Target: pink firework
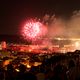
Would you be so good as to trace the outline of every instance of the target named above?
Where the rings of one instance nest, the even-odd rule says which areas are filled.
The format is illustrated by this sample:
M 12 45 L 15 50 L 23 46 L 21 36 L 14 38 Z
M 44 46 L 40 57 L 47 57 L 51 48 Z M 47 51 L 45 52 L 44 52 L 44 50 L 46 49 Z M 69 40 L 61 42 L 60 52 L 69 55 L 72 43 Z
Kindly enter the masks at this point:
M 35 40 L 36 39 L 45 35 L 47 31 L 47 29 L 41 22 L 34 20 L 30 20 L 26 22 L 25 26 L 23 26 L 22 30 L 22 34 L 25 39 Z

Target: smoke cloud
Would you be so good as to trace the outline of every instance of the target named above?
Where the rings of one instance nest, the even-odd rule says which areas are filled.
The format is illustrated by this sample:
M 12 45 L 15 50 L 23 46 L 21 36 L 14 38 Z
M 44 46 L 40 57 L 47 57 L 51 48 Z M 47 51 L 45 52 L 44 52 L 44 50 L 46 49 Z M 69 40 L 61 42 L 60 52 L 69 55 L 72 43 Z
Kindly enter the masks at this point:
M 70 19 L 66 20 L 61 17 L 57 17 L 54 15 L 51 16 L 47 14 L 43 17 L 43 23 L 46 24 L 47 28 L 48 28 L 48 32 L 47 37 L 51 38 L 58 37 L 68 37 L 66 38 L 71 37 L 71 38 L 80 37 L 80 11 L 74 11 L 72 16 L 68 18 Z
M 68 22 L 67 26 L 66 29 L 67 27 L 67 31 L 68 33 L 66 34 L 70 37 L 80 37 L 80 11 L 74 11 L 73 14 Z

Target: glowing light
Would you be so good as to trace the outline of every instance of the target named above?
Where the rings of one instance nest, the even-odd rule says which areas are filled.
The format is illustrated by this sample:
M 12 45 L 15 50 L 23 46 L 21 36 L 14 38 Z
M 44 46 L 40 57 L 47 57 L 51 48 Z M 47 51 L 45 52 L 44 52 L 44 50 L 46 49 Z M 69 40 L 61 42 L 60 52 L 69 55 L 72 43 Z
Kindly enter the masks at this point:
M 61 38 L 57 38 L 57 40 L 61 40 Z
M 5 41 L 2 41 L 1 44 L 1 45 L 4 50 L 7 46 Z
M 32 67 L 28 64 L 27 63 L 27 68 L 31 68 Z
M 33 49 L 29 49 L 29 52 L 33 51 L 31 50 Z
M 21 33 L 24 38 L 27 39 L 34 40 L 46 34 L 47 30 L 47 29 L 41 22 L 33 20 L 28 20 L 30 21 L 27 21 L 25 26 L 23 26 L 22 31 Z
M 42 64 L 41 62 L 34 62 L 34 66 L 38 66 Z
M 3 62 L 3 66 L 5 66 L 9 64 L 10 62 L 10 60 L 6 60 Z
M 76 41 L 76 40 L 80 41 L 80 39 L 78 38 L 54 38 L 57 40 L 67 40 Z
M 79 47 L 79 42 L 76 42 L 75 45 L 77 47 Z
M 18 69 L 14 69 L 18 72 L 20 72 L 20 70 Z
M 80 42 L 75 42 L 75 48 L 78 50 L 80 50 Z

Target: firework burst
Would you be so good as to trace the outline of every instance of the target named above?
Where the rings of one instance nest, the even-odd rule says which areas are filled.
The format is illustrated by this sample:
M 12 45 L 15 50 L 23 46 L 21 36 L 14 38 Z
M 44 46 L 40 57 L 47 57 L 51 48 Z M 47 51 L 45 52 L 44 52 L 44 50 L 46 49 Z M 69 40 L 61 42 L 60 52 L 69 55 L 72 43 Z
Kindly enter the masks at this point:
M 26 22 L 26 23 L 22 28 L 22 29 L 21 33 L 24 38 L 24 39 L 35 40 L 43 36 L 47 33 L 47 27 L 44 26 L 41 22 L 34 20 L 30 20 Z

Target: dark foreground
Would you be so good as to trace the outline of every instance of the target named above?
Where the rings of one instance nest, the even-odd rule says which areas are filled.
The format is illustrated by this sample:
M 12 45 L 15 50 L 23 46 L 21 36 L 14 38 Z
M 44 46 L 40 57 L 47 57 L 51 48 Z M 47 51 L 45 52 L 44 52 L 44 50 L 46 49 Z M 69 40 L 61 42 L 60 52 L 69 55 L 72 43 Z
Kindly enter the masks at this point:
M 0 63 L 0 80 L 80 80 L 80 52 L 76 51 L 78 52 L 71 53 L 61 54 L 54 54 L 44 55 L 32 54 L 31 56 L 27 55 L 26 54 L 25 58 L 22 56 L 19 57 L 19 55 L 16 55 L 16 58 L 15 56 L 1 57 L 0 60 L 1 60 Z M 33 63 L 36 62 L 40 62 L 41 64 L 39 65 L 35 65 L 34 67 Z

